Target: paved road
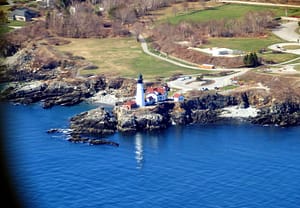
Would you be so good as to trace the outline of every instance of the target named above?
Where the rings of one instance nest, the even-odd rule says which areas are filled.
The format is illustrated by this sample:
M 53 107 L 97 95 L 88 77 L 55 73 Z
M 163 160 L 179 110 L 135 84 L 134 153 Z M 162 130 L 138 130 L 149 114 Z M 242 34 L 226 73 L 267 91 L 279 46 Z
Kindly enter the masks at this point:
M 288 53 L 293 54 L 300 55 L 300 47 L 300 43 L 298 43 L 294 42 L 296 43 L 281 43 L 272 45 L 268 47 L 270 49 L 276 51 L 280 51 L 284 53 Z M 299 48 L 299 49 L 289 50 L 291 49 L 287 49 L 283 48 L 286 46 L 298 46 Z M 282 63 L 280 64 L 284 64 L 286 63 Z
M 240 1 L 228 0 L 218 0 L 218 2 L 225 3 L 233 3 L 242 4 L 255 5 L 270 6 L 288 7 L 296 8 L 300 8 L 300 5 L 296 5 L 280 4 L 267 3 L 255 2 Z
M 298 42 L 298 39 L 300 42 L 300 36 L 296 31 L 296 30 L 299 26 L 298 27 L 298 22 L 294 21 L 290 22 L 283 24 L 275 29 L 272 30 L 273 33 L 277 36 L 284 40 L 288 41 L 289 42 Z
M 147 44 L 143 36 L 140 33 L 139 38 L 139 40 L 141 44 L 141 46 L 144 52 L 149 55 L 157 58 L 162 60 L 173 64 L 181 67 L 192 69 L 200 70 L 200 68 L 195 66 L 191 66 L 184 64 L 178 62 L 173 60 L 167 59 L 169 58 L 162 57 L 149 51 Z
M 201 85 L 205 82 L 195 82 L 196 78 L 194 77 L 190 79 L 184 80 L 175 80 L 168 83 L 170 87 L 179 89 L 182 92 L 193 90 L 201 90 L 202 88 L 206 88 L 210 90 L 217 88 L 221 88 L 225 86 L 232 85 L 233 83 L 233 78 L 240 76 L 246 73 L 252 69 L 250 68 L 246 68 L 242 69 L 227 69 L 223 70 L 217 69 L 218 71 L 222 71 L 231 70 L 237 72 L 231 75 L 220 77 L 210 78 L 212 77 L 205 77 L 206 81 L 207 80 L 213 81 L 207 85 Z M 296 21 L 292 21 L 294 22 L 289 22 L 284 24 L 276 30 L 273 30 L 274 34 L 278 36 L 284 40 L 291 42 L 285 44 L 291 44 L 291 43 L 296 44 L 300 46 L 300 43 L 298 43 L 298 38 L 300 40 L 300 36 L 295 32 L 298 26 Z M 155 54 L 149 51 L 147 44 L 145 40 L 141 34 L 139 37 L 143 51 L 147 54 L 157 58 L 168 62 L 184 68 L 195 69 L 199 70 L 200 68 L 193 66 L 186 65 L 178 62 Z M 283 6 L 287 7 L 290 5 L 278 5 L 266 3 L 249 2 L 239 1 L 220 1 L 218 2 L 235 3 L 254 4 L 258 5 L 277 6 Z M 277 47 L 279 45 L 277 44 L 269 47 L 275 50 L 282 50 Z M 300 54 L 300 50 L 294 50 L 292 51 L 285 51 L 287 52 L 291 52 L 295 54 Z M 294 5 L 290 7 L 300 7 L 300 6 L 294 6 Z
M 196 78 L 195 77 L 190 79 L 185 80 L 181 80 L 179 79 L 169 82 L 168 81 L 168 86 L 179 89 L 182 93 L 193 90 L 200 90 L 203 88 L 207 88 L 208 90 L 212 90 L 216 88 L 221 88 L 230 85 L 234 84 L 234 83 L 233 79 L 246 73 L 252 69 L 250 68 L 242 68 L 244 69 L 239 69 L 239 71 L 233 74 L 227 76 L 219 77 L 205 77 L 204 80 L 208 80 L 212 82 L 208 83 L 206 86 L 205 81 L 199 82 L 195 82 Z
M 195 77 L 185 80 L 177 80 L 169 82 L 168 84 L 170 87 L 180 89 L 181 92 L 184 92 L 192 90 L 199 90 L 204 87 L 210 90 L 215 88 L 216 87 L 220 88 L 225 86 L 230 85 L 233 83 L 232 78 L 239 76 L 249 71 L 251 69 L 247 68 L 243 68 L 245 69 L 209 69 L 212 71 L 235 71 L 236 73 L 226 76 L 222 77 L 208 78 L 204 78 L 212 81 L 212 83 L 208 85 L 202 86 L 200 85 L 204 83 L 198 82 L 193 82 L 197 79 Z M 142 35 L 139 35 L 139 40 L 141 44 L 143 51 L 147 54 L 157 58 L 161 60 L 166 61 L 175 65 L 186 68 L 200 70 L 200 68 L 193 66 L 186 65 L 173 60 L 167 59 L 169 58 L 162 57 L 151 52 L 149 50 L 146 42 Z

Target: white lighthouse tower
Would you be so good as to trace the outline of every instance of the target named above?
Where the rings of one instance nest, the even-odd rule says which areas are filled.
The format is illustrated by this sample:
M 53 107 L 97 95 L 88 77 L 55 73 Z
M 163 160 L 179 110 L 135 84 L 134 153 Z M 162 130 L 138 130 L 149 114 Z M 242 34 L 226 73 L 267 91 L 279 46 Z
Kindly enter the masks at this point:
M 136 99 L 136 104 L 140 107 L 146 106 L 145 105 L 145 101 L 144 92 L 143 81 L 142 74 L 140 74 L 137 81 Z

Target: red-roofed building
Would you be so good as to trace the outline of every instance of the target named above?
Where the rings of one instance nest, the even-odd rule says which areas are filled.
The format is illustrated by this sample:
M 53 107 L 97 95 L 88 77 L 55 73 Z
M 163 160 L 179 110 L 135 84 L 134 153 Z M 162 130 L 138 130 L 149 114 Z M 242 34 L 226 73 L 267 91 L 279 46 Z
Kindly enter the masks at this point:
M 128 110 L 131 110 L 133 108 L 137 108 L 137 105 L 135 101 L 129 100 L 130 101 L 126 101 L 122 106 L 124 108 Z
M 174 101 L 177 102 L 183 102 L 184 100 L 184 96 L 178 93 L 175 93 L 173 96 Z
M 153 104 L 155 102 L 159 102 L 166 101 L 168 98 L 168 92 L 167 87 L 148 87 L 146 90 L 146 98 L 147 104 Z

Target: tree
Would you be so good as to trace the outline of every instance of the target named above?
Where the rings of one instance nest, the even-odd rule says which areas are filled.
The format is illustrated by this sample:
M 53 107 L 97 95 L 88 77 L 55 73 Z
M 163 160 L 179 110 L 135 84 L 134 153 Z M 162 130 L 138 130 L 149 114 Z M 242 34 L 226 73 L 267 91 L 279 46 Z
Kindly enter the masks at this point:
M 255 52 L 248 54 L 244 57 L 243 61 L 245 65 L 245 66 L 250 67 L 256 67 L 260 65 L 260 62 Z
M 4 5 L 8 4 L 6 0 L 0 0 L 0 5 Z
M 0 24 L 5 24 L 7 21 L 6 13 L 2 10 L 0 10 Z
M 138 22 L 134 24 L 132 28 L 134 32 L 135 37 L 137 42 L 139 41 L 139 36 L 141 33 L 143 29 L 143 27 L 142 23 Z
M 178 8 L 175 6 L 172 7 L 172 12 L 174 16 L 176 16 L 178 12 Z
M 122 25 L 126 23 L 132 23 L 136 18 L 136 16 L 134 12 L 130 7 L 126 5 L 124 5 L 120 6 L 120 7 L 116 9 L 116 13 L 117 19 L 118 17 L 121 21 Z

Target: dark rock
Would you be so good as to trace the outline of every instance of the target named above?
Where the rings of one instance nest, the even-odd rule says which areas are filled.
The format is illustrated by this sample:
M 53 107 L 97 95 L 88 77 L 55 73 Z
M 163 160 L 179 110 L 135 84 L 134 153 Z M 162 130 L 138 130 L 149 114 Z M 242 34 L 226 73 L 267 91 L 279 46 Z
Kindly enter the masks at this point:
M 202 124 L 213 123 L 221 119 L 217 117 L 219 116 L 218 112 L 214 110 L 207 109 L 205 110 L 193 110 L 191 115 L 193 123 L 200 123 Z
M 283 102 L 285 103 L 280 103 L 274 104 L 269 107 L 265 107 L 261 108 L 261 110 L 255 118 L 250 118 L 250 121 L 255 124 L 266 125 L 276 125 L 284 127 L 300 125 L 300 105 L 299 103 L 291 102 Z
M 199 96 L 201 97 L 196 97 L 192 98 L 187 101 L 186 102 L 186 107 L 190 109 L 196 109 L 200 110 L 209 109 L 213 110 L 226 107 L 229 106 L 237 105 L 238 103 L 238 101 L 236 97 L 232 96 L 226 96 L 216 93 L 212 94 L 206 94 Z
M 79 79 L 71 79 L 64 81 L 53 79 L 55 80 L 43 81 L 34 81 L 16 84 L 16 85 L 8 87 L 1 92 L 1 99 L 26 104 L 42 101 L 44 108 L 49 108 L 55 105 L 60 105 L 69 106 L 77 104 L 88 98 L 92 96 L 97 92 L 105 88 L 105 80 L 101 77 L 93 77 L 95 78 L 85 80 Z
M 109 145 L 119 147 L 119 144 L 115 142 L 111 141 L 102 140 L 98 139 L 92 139 L 91 141 L 90 139 L 88 143 L 92 145 Z
M 89 142 L 89 139 L 87 138 L 76 137 L 72 137 L 67 139 L 69 142 L 76 143 L 85 143 Z
M 75 116 L 70 119 L 70 127 L 72 130 L 73 134 L 102 137 L 112 134 L 116 131 L 116 125 L 117 123 L 114 117 L 109 112 L 102 108 L 98 108 L 90 111 L 84 112 L 79 114 Z

